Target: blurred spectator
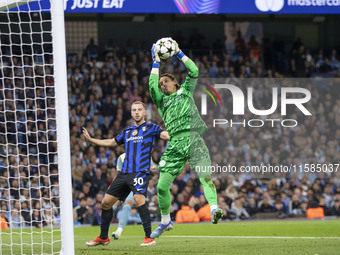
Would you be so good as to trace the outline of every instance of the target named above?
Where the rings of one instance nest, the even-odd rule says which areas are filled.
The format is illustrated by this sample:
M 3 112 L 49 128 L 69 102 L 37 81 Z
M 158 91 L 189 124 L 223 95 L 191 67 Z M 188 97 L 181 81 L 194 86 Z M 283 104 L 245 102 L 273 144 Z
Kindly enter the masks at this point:
M 21 225 L 23 221 L 23 219 L 19 212 L 17 208 L 13 208 L 11 212 L 10 223 L 10 228 L 19 228 Z
M 305 49 L 303 45 L 300 45 L 298 49 L 293 51 L 293 57 L 291 63 L 292 70 L 295 77 L 299 78 L 304 77 L 306 77 L 306 60 Z
M 95 176 L 93 177 L 91 182 L 92 184 L 93 191 L 96 195 L 99 191 L 106 191 L 107 187 L 106 178 L 107 177 L 102 175 L 102 170 L 99 168 L 97 168 L 95 172 Z
M 272 212 L 274 211 L 272 210 L 274 210 L 272 205 L 270 205 L 268 197 L 264 197 L 260 204 L 262 204 L 259 207 L 259 212 L 267 213 Z
M 232 204 L 230 210 L 228 210 L 228 217 L 231 219 L 240 219 L 242 220 L 250 218 L 249 214 L 243 206 L 243 204 L 240 198 L 236 198 L 234 202 Z
M 205 221 L 210 222 L 211 220 L 211 212 L 209 204 L 206 204 L 206 205 L 202 207 L 197 211 L 199 219 L 201 220 L 199 221 Z
M 95 213 L 92 207 L 88 207 L 88 209 L 86 213 L 86 215 L 84 219 L 84 224 L 97 225 L 98 225 L 97 218 Z
M 8 222 L 7 218 L 5 216 L 5 212 L 3 211 L 1 211 L 0 216 L 0 230 L 7 230 L 9 229 Z
M 148 207 L 150 212 L 150 216 L 152 221 L 158 221 L 160 215 L 160 211 L 158 201 L 158 197 L 157 195 L 153 195 L 151 201 L 149 200 L 150 201 Z
M 86 57 L 87 56 L 91 59 L 95 59 L 99 57 L 99 49 L 97 45 L 95 45 L 94 40 L 95 39 L 91 38 L 89 43 L 86 48 L 84 53 L 86 53 Z
M 54 214 L 53 212 L 52 214 L 52 209 L 48 206 L 49 207 L 45 207 L 43 212 L 42 217 L 47 226 L 52 226 L 50 227 L 58 225 L 57 219 L 55 215 Z
M 31 222 L 31 215 L 28 207 L 27 202 L 25 202 L 25 201 L 21 203 L 21 208 L 20 212 L 23 219 L 25 223 L 25 225 L 29 225 Z
M 301 215 L 302 213 L 302 211 L 300 207 L 301 204 L 299 200 L 299 196 L 296 194 L 295 193 L 292 197 L 292 198 L 289 203 L 289 212 L 293 215 Z
M 250 56 L 251 62 L 255 64 L 259 61 L 261 53 L 261 50 L 259 42 L 258 43 L 255 37 L 255 36 L 256 35 L 252 35 L 249 41 L 247 46 L 248 46 L 250 52 Z
M 248 203 L 245 208 L 250 217 L 251 217 L 257 213 L 258 212 L 257 203 L 256 205 L 256 201 L 253 196 L 248 199 Z
M 44 224 L 44 222 L 41 216 L 41 214 L 39 210 L 40 209 L 34 209 L 32 213 L 32 226 L 39 228 L 42 228 Z
M 332 67 L 329 65 L 329 61 L 328 58 L 325 58 L 322 65 L 320 66 L 319 71 L 322 73 L 327 73 L 332 71 Z
M 199 216 L 195 210 L 191 209 L 189 205 L 186 203 L 184 203 L 180 210 L 176 213 L 176 223 L 188 223 L 199 222 L 200 220 Z
M 72 176 L 75 188 L 80 189 L 83 182 L 83 175 L 86 170 L 86 166 L 84 166 L 83 167 L 81 158 L 76 158 L 74 164 L 72 168 Z
M 79 223 L 83 224 L 85 219 L 88 208 L 86 205 L 86 200 L 85 198 L 81 198 L 80 201 L 80 205 L 74 208 L 74 222 L 81 222 Z
M 334 204 L 332 208 L 331 215 L 333 215 L 339 217 L 340 217 L 340 200 L 336 200 L 335 199 Z

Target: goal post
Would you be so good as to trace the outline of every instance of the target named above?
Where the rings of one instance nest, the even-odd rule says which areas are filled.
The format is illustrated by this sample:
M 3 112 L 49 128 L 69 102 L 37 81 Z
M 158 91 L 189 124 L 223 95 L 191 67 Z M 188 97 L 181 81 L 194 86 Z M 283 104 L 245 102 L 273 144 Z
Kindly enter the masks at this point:
M 0 222 L 0 254 L 74 254 L 73 215 L 69 127 L 64 18 L 64 0 L 0 0 Z
M 51 17 L 52 23 L 52 27 L 54 70 L 55 80 L 56 102 L 56 114 L 58 149 L 58 162 L 61 203 L 60 207 L 61 219 L 61 228 L 62 254 L 74 254 L 74 243 L 73 220 L 72 195 L 72 189 L 70 147 L 69 125 L 68 102 L 67 82 L 66 59 L 64 12 L 64 1 L 56 0 L 51 0 L 52 5 L 51 7 L 52 13 Z

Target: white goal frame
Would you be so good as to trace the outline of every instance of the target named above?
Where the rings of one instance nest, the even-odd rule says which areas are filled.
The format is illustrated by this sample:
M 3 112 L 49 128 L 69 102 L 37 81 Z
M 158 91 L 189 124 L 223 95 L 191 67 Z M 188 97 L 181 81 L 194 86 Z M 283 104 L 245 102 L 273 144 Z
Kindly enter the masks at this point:
M 64 9 L 64 0 L 49 0 L 51 5 L 52 46 L 53 50 L 54 88 L 55 93 L 57 141 L 58 169 L 60 206 L 61 228 L 61 247 L 60 254 L 75 255 L 74 244 L 73 216 L 72 197 L 71 161 L 70 152 L 69 125 L 68 95 L 67 88 L 66 53 L 65 40 Z M 40 1 L 42 0 L 0 0 L 0 11 L 3 11 L 26 4 L 30 2 Z M 2 254 L 1 247 L 0 252 Z
M 56 98 L 56 120 L 57 130 L 58 152 L 58 169 L 59 175 L 60 197 L 61 232 L 61 241 L 62 245 L 61 250 L 61 254 L 74 255 L 74 242 L 73 219 L 72 196 L 72 183 L 71 170 L 70 147 L 68 101 L 67 83 L 65 33 L 64 16 L 64 1 L 58 0 L 50 0 L 51 4 L 52 36 L 54 67 L 55 88 Z

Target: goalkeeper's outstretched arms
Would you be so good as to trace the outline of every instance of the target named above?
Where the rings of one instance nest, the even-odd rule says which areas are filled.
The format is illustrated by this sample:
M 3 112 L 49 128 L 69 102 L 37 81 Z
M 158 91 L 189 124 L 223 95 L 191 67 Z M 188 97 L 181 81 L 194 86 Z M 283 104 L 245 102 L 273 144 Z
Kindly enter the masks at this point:
M 158 86 L 159 80 L 159 72 L 160 58 L 158 54 L 159 53 L 159 49 L 157 49 L 155 44 L 153 44 L 151 51 L 151 53 L 153 61 L 151 72 L 149 79 L 149 85 L 150 95 L 153 101 L 156 105 L 158 107 L 163 96 L 163 94 L 159 88 Z
M 181 61 L 182 61 L 188 70 L 189 71 L 188 74 L 190 78 L 198 78 L 199 71 L 198 68 L 195 63 L 180 50 L 177 42 L 175 41 L 174 40 L 175 48 L 175 56 Z
M 115 138 L 111 139 L 104 139 L 102 140 L 93 138 L 89 135 L 88 131 L 84 128 L 83 129 L 83 134 L 88 141 L 96 145 L 106 147 L 113 147 L 117 145 L 117 143 Z

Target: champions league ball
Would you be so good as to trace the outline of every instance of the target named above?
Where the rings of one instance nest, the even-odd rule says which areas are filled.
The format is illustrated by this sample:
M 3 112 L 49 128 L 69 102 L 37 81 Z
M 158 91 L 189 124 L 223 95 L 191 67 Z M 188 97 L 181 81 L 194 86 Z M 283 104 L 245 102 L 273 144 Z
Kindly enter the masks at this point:
M 162 38 L 157 41 L 156 43 L 156 47 L 158 47 L 160 51 L 159 54 L 160 58 L 162 59 L 166 59 L 173 56 L 175 53 L 175 45 L 173 42 L 172 38 L 168 37 L 164 38 Z

